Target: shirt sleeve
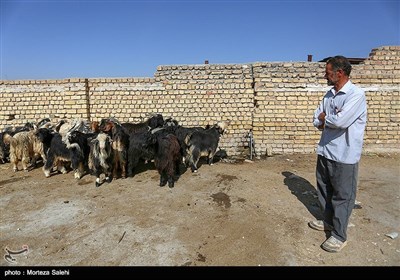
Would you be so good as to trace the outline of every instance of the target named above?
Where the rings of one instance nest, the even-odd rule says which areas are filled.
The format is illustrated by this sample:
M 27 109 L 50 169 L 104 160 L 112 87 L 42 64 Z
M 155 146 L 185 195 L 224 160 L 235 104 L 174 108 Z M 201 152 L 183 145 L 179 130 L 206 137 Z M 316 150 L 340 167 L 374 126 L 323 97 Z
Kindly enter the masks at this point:
M 325 125 L 330 128 L 334 128 L 345 129 L 355 122 L 359 117 L 366 109 L 366 99 L 365 95 L 363 91 L 359 91 L 352 94 L 341 109 L 340 111 L 335 114 L 326 117 L 325 121 Z
M 320 103 L 316 110 L 315 111 L 313 117 L 313 123 L 314 127 L 319 128 L 317 127 L 323 124 L 318 118 L 319 114 L 325 110 L 323 109 L 324 101 L 323 103 L 324 98 Z

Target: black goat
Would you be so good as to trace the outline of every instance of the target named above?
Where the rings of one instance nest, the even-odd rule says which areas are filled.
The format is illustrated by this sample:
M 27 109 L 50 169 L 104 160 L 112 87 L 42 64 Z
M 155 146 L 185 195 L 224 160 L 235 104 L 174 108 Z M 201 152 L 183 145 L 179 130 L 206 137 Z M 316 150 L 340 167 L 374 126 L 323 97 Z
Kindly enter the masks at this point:
M 108 183 L 112 181 L 112 170 L 113 152 L 111 144 L 112 140 L 107 134 L 101 132 L 94 137 L 88 139 L 88 143 L 90 147 L 89 162 L 89 167 L 92 171 L 92 172 L 96 177 L 95 186 L 98 187 L 101 185 L 100 176 L 101 174 L 105 174 L 106 178 L 105 178 Z
M 207 163 L 212 166 L 213 162 L 213 158 L 216 152 L 218 145 L 220 137 L 224 132 L 228 123 L 220 122 L 208 129 L 203 131 L 196 131 L 186 137 L 185 142 L 187 146 L 187 158 L 188 162 L 191 167 L 192 172 L 197 172 L 197 164 L 201 156 L 207 156 Z

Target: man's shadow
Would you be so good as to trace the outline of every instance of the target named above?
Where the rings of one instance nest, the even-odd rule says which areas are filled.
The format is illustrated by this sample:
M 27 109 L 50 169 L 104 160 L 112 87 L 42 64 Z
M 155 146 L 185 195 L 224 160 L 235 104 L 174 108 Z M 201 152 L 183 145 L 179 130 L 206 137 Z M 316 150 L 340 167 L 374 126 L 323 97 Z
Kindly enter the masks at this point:
M 287 171 L 283 171 L 282 174 L 285 178 L 284 179 L 284 184 L 286 185 L 293 195 L 295 195 L 300 202 L 302 202 L 309 212 L 317 219 L 322 219 L 322 214 L 319 206 L 319 202 L 317 196 L 317 192 L 313 185 L 309 181 L 291 172 Z

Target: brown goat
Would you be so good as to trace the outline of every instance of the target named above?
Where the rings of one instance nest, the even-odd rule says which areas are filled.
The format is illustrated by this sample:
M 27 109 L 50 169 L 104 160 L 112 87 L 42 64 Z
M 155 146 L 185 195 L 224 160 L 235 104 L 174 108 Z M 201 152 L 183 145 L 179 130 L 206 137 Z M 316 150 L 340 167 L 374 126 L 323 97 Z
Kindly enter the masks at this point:
M 120 124 L 109 119 L 103 119 L 100 124 L 99 130 L 104 132 L 110 136 L 112 140 L 113 158 L 113 178 L 117 178 L 118 169 L 121 168 L 121 177 L 126 179 L 126 173 L 128 158 L 128 154 L 127 156 L 129 145 L 129 136 Z
M 179 165 L 181 161 L 181 157 L 180 146 L 178 140 L 176 136 L 172 134 L 169 134 L 165 136 L 161 136 L 157 138 L 155 153 L 155 158 L 154 162 L 157 170 L 160 175 L 160 187 L 167 185 L 167 181 L 170 188 L 174 187 L 175 176 L 179 175 Z

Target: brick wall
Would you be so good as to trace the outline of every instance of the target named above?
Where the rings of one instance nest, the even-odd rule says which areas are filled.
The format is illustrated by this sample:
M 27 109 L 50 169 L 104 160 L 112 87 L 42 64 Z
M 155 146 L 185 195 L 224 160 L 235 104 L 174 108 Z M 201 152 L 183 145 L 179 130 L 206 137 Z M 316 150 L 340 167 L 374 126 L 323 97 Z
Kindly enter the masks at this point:
M 256 152 L 257 156 L 290 153 L 314 153 L 320 134 L 312 125 L 313 112 L 328 88 L 324 79 L 325 63 L 311 62 L 259 62 L 248 64 L 225 64 L 175 65 L 159 66 L 153 78 L 120 78 L 0 81 L 0 103 L 3 109 L 0 115 L 0 128 L 9 125 L 21 125 L 28 121 L 37 121 L 47 116 L 55 121 L 62 119 L 84 118 L 94 120 L 112 116 L 123 122 L 141 122 L 152 113 L 162 113 L 164 117 L 172 116 L 182 124 L 188 126 L 204 126 L 222 120 L 230 122 L 227 134 L 221 138 L 220 145 L 230 156 L 249 155 L 247 134 L 253 129 Z M 353 66 L 351 80 L 366 90 L 368 106 L 368 121 L 365 136 L 364 152 L 399 151 L 400 135 L 400 46 L 386 46 L 372 50 L 367 60 L 362 64 Z
M 309 153 L 314 151 L 320 135 L 312 125 L 313 114 L 328 87 L 325 87 L 326 81 L 323 77 L 325 73 L 325 63 L 295 62 L 291 63 L 283 62 L 275 63 L 254 63 L 255 93 L 254 134 L 257 154 L 266 155 L 289 153 Z
M 65 79 L 63 80 L 4 80 L 0 81 L 0 104 L 3 109 L 0 113 L 0 128 L 10 125 L 22 125 L 29 121 L 38 121 L 45 117 L 57 120 L 65 118 L 67 119 L 80 118 L 88 118 L 87 104 L 88 104 L 86 81 L 85 79 Z
M 122 122 L 140 122 L 144 120 L 149 113 L 158 112 L 165 112 L 163 104 L 168 99 L 164 98 L 164 87 L 161 83 L 155 82 L 154 78 L 115 78 L 113 79 L 88 79 L 89 95 L 89 108 L 91 120 L 99 121 L 103 118 L 106 118 L 111 116 L 116 118 Z
M 367 151 L 375 152 L 400 149 L 400 53 L 400 46 L 388 46 L 374 49 L 373 49 L 365 63 L 355 67 L 355 72 L 352 78 L 354 82 L 360 85 L 366 92 L 368 108 L 368 120 L 365 137 L 364 146 Z
M 167 115 L 171 115 L 184 125 L 191 126 L 204 126 L 207 124 L 213 124 L 219 121 L 230 121 L 227 133 L 220 139 L 220 147 L 224 149 L 230 155 L 239 155 L 243 153 L 248 153 L 248 149 L 244 148 L 248 141 L 246 138 L 247 134 L 252 127 L 252 116 L 254 109 L 254 92 L 252 88 L 252 70 L 251 65 L 221 65 L 203 64 L 205 65 L 179 66 L 159 66 L 155 76 L 156 80 L 164 84 L 165 88 L 165 95 L 172 108 L 168 108 Z

